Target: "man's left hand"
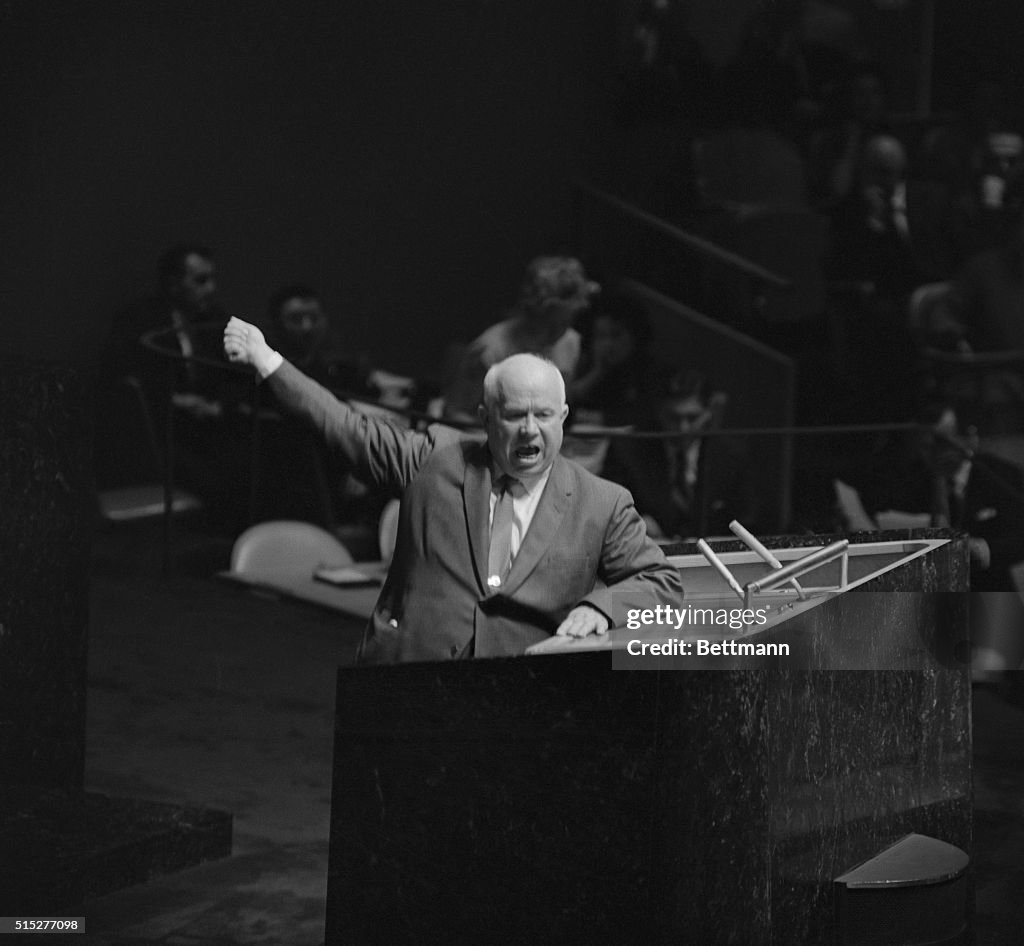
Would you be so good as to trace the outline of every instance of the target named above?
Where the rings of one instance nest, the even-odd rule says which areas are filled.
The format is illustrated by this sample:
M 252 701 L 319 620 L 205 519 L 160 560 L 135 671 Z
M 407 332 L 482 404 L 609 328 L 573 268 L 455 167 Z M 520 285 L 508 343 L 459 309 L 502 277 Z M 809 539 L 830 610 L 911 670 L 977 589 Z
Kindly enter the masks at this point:
M 609 626 L 609 622 L 606 616 L 595 608 L 584 604 L 574 608 L 556 630 L 556 635 L 575 637 L 585 637 L 592 634 L 602 635 L 607 633 Z

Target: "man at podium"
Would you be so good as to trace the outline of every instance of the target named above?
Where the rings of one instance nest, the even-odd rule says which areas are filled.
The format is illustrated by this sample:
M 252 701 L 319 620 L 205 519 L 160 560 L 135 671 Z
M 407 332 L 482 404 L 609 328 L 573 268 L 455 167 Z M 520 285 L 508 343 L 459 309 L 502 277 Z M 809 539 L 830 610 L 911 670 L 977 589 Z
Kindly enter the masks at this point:
M 403 492 L 397 541 L 391 567 L 360 647 L 361 662 L 380 663 L 516 655 L 554 634 L 576 637 L 606 633 L 611 623 L 613 590 L 650 593 L 654 602 L 678 603 L 683 589 L 677 572 L 650 538 L 627 490 L 588 473 L 559 454 L 567 409 L 563 379 L 555 365 L 534 355 L 514 355 L 488 370 L 479 415 L 487 436 L 484 441 L 435 424 L 423 433 L 398 427 L 379 417 L 364 415 L 338 400 L 271 349 L 258 328 L 232 317 L 224 331 L 225 352 L 232 362 L 253 366 L 284 408 L 315 428 L 369 483 Z

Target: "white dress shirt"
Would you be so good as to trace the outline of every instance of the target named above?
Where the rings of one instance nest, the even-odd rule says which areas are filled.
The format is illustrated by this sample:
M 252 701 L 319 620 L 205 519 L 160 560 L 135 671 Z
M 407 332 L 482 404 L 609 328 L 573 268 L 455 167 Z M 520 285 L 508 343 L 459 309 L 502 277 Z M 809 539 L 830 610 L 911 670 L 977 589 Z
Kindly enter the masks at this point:
M 511 557 L 513 561 L 526 535 L 551 472 L 550 465 L 544 472 L 535 475 L 514 477 L 511 490 L 513 497 L 513 527 L 511 541 Z M 493 523 L 494 512 L 499 496 L 500 488 L 497 484 L 502 472 L 492 468 L 492 487 L 489 500 L 489 524 Z

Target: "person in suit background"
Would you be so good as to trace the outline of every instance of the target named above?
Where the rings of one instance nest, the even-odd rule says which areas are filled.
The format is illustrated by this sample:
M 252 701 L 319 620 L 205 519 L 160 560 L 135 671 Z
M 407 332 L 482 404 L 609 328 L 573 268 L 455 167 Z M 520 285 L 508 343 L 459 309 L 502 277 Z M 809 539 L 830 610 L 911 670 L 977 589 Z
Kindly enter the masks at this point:
M 198 242 L 181 242 L 168 247 L 159 258 L 157 291 L 127 306 L 115 315 L 103 350 L 101 372 L 103 379 L 116 379 L 126 375 L 137 377 L 143 384 L 155 417 L 159 418 L 168 398 L 174 396 L 176 408 L 199 418 L 218 415 L 217 390 L 224 375 L 188 360 L 195 356 L 221 361 L 218 332 L 204 332 L 200 325 L 227 319 L 217 300 L 216 269 L 212 249 Z M 144 348 L 140 342 L 141 336 L 158 329 L 168 330 L 165 345 L 170 353 L 182 356 L 173 365 Z
M 883 416 L 907 420 L 915 410 L 904 375 L 915 362 L 916 351 L 906 314 L 911 295 L 918 286 L 946 278 L 950 260 L 947 201 L 939 186 L 913 179 L 904 144 L 892 134 L 870 136 L 864 146 L 854 189 L 830 210 L 832 234 L 825 267 L 833 288 L 846 287 L 835 295 L 835 317 L 844 339 L 846 377 L 841 386 L 847 393 L 843 410 L 848 421 L 873 420 Z
M 370 489 L 354 477 L 318 435 L 289 417 L 283 417 L 269 391 L 264 386 L 258 393 L 262 405 L 256 515 L 263 519 L 294 519 L 310 521 L 332 531 L 342 527 L 352 527 L 345 541 L 358 541 L 359 534 L 375 531 L 382 510 L 390 496 Z M 269 297 L 266 320 L 268 342 L 289 362 L 339 396 L 361 396 L 373 401 L 387 399 L 396 406 L 406 406 L 413 381 L 371 369 L 368 356 L 349 357 L 344 353 L 336 325 L 317 290 L 306 283 L 293 282 L 282 285 Z M 388 387 L 374 382 L 382 377 L 405 385 Z
M 676 371 L 665 383 L 657 401 L 657 425 L 672 438 L 639 440 L 619 439 L 614 442 L 605 464 L 604 474 L 630 491 L 647 523 L 650 534 L 657 539 L 728 533 L 728 523 L 736 518 L 752 529 L 758 526 L 748 458 L 742 442 L 730 437 L 703 438 L 701 434 L 719 425 L 728 399 L 723 392 L 714 390 L 704 374 L 693 368 Z
M 611 624 L 613 593 L 627 591 L 667 602 L 683 594 L 679 574 L 650 539 L 627 491 L 589 473 L 559 455 L 566 414 L 564 381 L 555 365 L 534 355 L 515 355 L 495 365 L 486 373 L 479 415 L 487 435 L 484 441 L 435 425 L 422 434 L 361 413 L 340 402 L 272 350 L 257 327 L 233 318 L 224 330 L 224 348 L 231 362 L 252 366 L 284 406 L 310 424 L 366 478 L 381 487 L 403 490 L 397 542 L 391 566 L 360 649 L 360 661 L 374 663 L 516 655 L 554 635 L 577 637 L 605 633 Z
M 268 303 L 267 316 L 270 343 L 293 364 L 313 379 L 330 388 L 376 397 L 380 394 L 370 383 L 370 366 L 367 358 L 350 359 L 345 357 L 340 350 L 334 326 L 317 290 L 305 284 L 291 283 L 281 287 L 273 293 Z
M 366 353 L 353 358 L 344 353 L 338 325 L 325 308 L 319 292 L 306 284 L 292 283 L 280 287 L 270 297 L 267 314 L 269 343 L 305 374 L 332 390 L 369 398 L 394 407 L 409 407 L 418 391 L 415 379 L 373 367 Z
M 962 432 L 955 410 L 942 402 L 924 405 L 920 419 L 929 426 L 899 437 L 887 436 L 880 441 L 860 477 L 853 479 L 866 511 L 876 516 L 881 512 L 928 512 L 933 526 L 954 528 L 968 533 L 971 562 L 972 616 L 973 671 L 975 679 L 985 679 L 987 672 L 1018 669 L 1024 660 L 1024 585 L 1020 584 L 1024 565 L 1024 469 L 1006 459 L 979 448 L 975 431 Z
M 213 251 L 202 243 L 188 240 L 168 247 L 158 260 L 156 292 L 134 301 L 115 315 L 102 352 L 96 409 L 97 483 L 100 488 L 140 484 L 160 477 L 168 419 L 173 417 L 173 462 L 175 482 L 204 500 L 211 523 L 233 532 L 244 522 L 244 509 L 229 484 L 246 468 L 247 453 L 232 415 L 231 406 L 247 397 L 251 385 L 241 373 L 232 370 L 225 359 L 219 339 L 227 317 L 217 298 L 216 268 Z M 153 332 L 160 354 L 142 344 L 142 337 Z M 142 393 L 138 400 L 127 391 L 125 379 Z

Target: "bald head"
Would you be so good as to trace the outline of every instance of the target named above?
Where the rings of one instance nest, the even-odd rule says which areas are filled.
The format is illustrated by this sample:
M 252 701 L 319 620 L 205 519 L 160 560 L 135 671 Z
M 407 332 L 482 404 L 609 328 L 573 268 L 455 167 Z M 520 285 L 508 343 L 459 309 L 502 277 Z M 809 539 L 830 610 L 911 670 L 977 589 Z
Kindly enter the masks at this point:
M 500 398 L 502 391 L 526 384 L 551 384 L 557 386 L 559 402 L 565 404 L 565 387 L 564 380 L 557 366 L 549 360 L 540 356 L 531 354 L 515 354 L 491 366 L 485 376 L 483 384 L 483 403 L 485 408 L 489 408 Z
M 519 477 L 540 474 L 550 466 L 561 448 L 563 424 L 568 412 L 563 378 L 554 364 L 535 355 L 518 353 L 492 366 L 485 376 L 483 403 L 480 407 L 480 416 L 487 433 L 489 447 L 496 463 L 504 473 Z
M 907 165 L 906 152 L 901 142 L 891 135 L 879 134 L 871 137 L 865 144 L 861 154 L 860 180 L 863 188 L 878 188 L 888 195 L 905 177 Z
M 863 161 L 866 166 L 889 172 L 902 174 L 906 167 L 907 159 L 905 150 L 901 142 L 892 135 L 880 134 L 871 137 L 865 144 L 863 154 Z

